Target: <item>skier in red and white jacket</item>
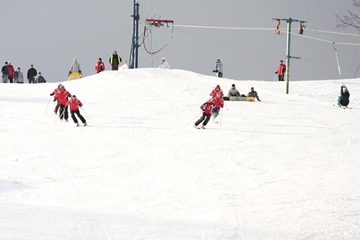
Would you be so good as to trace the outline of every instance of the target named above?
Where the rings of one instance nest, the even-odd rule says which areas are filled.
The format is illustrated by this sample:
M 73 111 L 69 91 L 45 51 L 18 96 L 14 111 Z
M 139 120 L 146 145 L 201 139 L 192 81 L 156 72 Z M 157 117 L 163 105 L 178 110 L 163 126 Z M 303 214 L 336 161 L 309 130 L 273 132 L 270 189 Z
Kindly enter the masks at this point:
M 224 97 L 222 96 L 224 95 L 222 89 L 221 91 L 220 85 L 217 85 L 215 88 L 215 90 L 214 88 L 210 94 L 211 97 L 214 98 L 217 96 L 217 93 L 220 93 L 220 97 Z
M 105 70 L 105 65 L 101 58 L 99 58 L 99 59 L 95 66 L 96 73 L 99 73 Z
M 280 60 L 280 61 L 277 71 L 274 73 L 278 75 L 278 80 L 280 81 L 284 81 L 284 77 L 286 70 L 286 66 L 283 62 L 283 60 Z
M 212 99 L 212 103 L 213 102 L 215 106 L 212 110 L 212 119 L 214 122 L 214 120 L 218 115 L 220 111 L 220 108 L 223 108 L 224 104 L 224 102 L 222 96 L 220 92 L 219 91 L 216 95 L 216 97 Z
M 71 94 L 67 91 L 63 85 L 61 85 L 59 91 L 55 94 L 54 99 L 54 101 L 58 100 L 59 104 L 60 118 L 62 121 L 63 117 L 67 122 L 68 120 L 68 115 L 67 106 L 65 106 L 67 102 L 69 97 L 71 97 Z
M 198 125 L 202 122 L 203 122 L 202 127 L 200 128 L 205 128 L 205 127 L 209 121 L 210 120 L 213 107 L 215 106 L 211 98 L 208 101 L 203 104 L 202 104 L 200 108 L 203 112 L 202 116 L 196 121 L 194 126 L 196 129 Z
M 77 99 L 78 98 L 74 95 L 72 95 L 70 100 L 66 102 L 66 105 L 64 106 L 70 106 L 71 117 L 76 125 L 77 126 L 79 126 L 78 120 L 77 119 L 75 115 L 75 114 L 79 117 L 85 127 L 87 125 L 86 121 L 82 115 L 80 114 L 79 107 L 82 107 L 83 105 L 81 101 Z
M 59 84 L 57 88 L 55 89 L 54 90 L 51 94 L 50 92 L 50 96 L 53 96 L 57 94 L 58 92 L 59 90 L 60 92 L 60 86 L 61 88 L 62 84 Z M 54 110 L 54 112 L 56 115 L 59 108 L 59 101 L 57 101 L 57 104 Z

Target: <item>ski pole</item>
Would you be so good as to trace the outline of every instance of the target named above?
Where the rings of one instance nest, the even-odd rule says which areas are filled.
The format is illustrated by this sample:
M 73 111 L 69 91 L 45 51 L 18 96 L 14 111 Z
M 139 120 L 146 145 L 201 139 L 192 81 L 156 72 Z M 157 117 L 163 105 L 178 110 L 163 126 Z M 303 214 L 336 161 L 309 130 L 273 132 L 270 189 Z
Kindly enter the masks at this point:
M 273 81 L 274 80 L 275 82 L 276 75 L 275 73 Z
M 198 119 L 198 117 L 202 112 L 202 111 L 196 115 L 193 119 L 190 119 L 192 120 L 188 122 L 187 125 L 194 121 L 197 117 Z
M 87 120 L 88 118 L 90 122 L 92 122 L 90 118 L 88 116 L 83 108 L 84 107 L 80 107 L 82 108 L 82 110 L 87 118 Z
M 46 114 L 50 100 L 51 96 L 48 100 L 48 101 L 44 114 Z

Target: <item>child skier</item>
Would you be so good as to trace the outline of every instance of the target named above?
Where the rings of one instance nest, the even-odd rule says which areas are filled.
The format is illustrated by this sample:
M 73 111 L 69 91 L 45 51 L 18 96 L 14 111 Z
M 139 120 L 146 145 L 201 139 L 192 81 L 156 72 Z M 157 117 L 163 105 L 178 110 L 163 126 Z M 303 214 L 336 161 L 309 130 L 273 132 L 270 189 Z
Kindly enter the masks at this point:
M 85 127 L 87 125 L 86 121 L 82 115 L 80 114 L 79 110 L 79 106 L 81 107 L 83 105 L 80 100 L 77 99 L 75 95 L 72 95 L 70 100 L 66 102 L 66 106 L 70 106 L 71 117 L 78 128 L 79 124 L 78 121 L 75 115 L 75 114 L 79 117 Z
M 198 125 L 202 122 L 203 122 L 201 128 L 205 129 L 205 127 L 209 121 L 211 117 L 212 110 L 214 106 L 214 102 L 213 104 L 211 97 L 208 101 L 203 104 L 202 104 L 200 108 L 203 112 L 202 116 L 196 121 L 194 126 L 196 129 Z
M 62 84 L 59 84 L 57 88 L 51 93 L 50 92 L 50 96 L 54 96 L 55 95 L 60 91 L 60 86 L 61 88 Z M 59 108 L 59 103 L 58 99 L 56 99 L 57 101 L 56 107 L 55 107 L 54 112 L 56 115 Z
M 221 94 L 222 93 L 218 92 L 216 97 L 212 99 L 212 103 L 213 103 L 215 107 L 212 110 L 212 121 L 216 120 L 215 119 L 218 115 L 220 111 L 220 108 L 223 108 L 224 104 L 224 102 L 221 96 Z
M 344 106 L 342 107 L 347 107 L 350 101 L 349 102 L 350 94 L 346 86 L 344 85 L 342 86 L 341 87 L 340 96 L 338 98 L 338 103 L 337 103 L 339 107 Z

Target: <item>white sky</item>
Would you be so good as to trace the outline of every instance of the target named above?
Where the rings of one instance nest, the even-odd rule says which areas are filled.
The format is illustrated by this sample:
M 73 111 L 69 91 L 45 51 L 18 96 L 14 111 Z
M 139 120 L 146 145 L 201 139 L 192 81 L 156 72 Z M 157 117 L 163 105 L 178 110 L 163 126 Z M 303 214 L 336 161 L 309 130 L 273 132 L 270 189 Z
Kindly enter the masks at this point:
M 35 84 L 0 84 L 0 239 L 18 240 L 29 239 L 223 239 L 359 239 L 360 163 L 359 97 L 360 85 L 359 80 L 294 81 L 290 83 L 290 94 L 285 94 L 285 83 L 268 81 L 240 81 L 216 78 L 181 70 L 139 69 L 103 73 L 62 84 L 84 103 L 81 112 L 89 123 L 88 127 L 76 127 L 72 120 L 63 123 L 52 111 L 54 107 L 50 94 L 58 83 Z M 227 102 L 218 119 L 219 123 L 210 123 L 205 131 L 191 127 L 201 113 L 199 107 L 209 96 L 210 91 L 219 83 L 226 93 L 234 82 L 241 93 L 246 94 L 253 85 L 263 102 Z M 350 110 L 333 107 L 342 83 L 347 85 L 351 95 Z
M 173 41 L 162 51 L 152 57 L 144 51 L 144 43 L 139 51 L 139 67 L 157 67 L 162 57 L 166 57 L 172 68 L 188 70 L 207 75 L 212 75 L 216 59 L 220 58 L 224 64 L 224 76 L 235 79 L 268 80 L 273 79 L 279 60 L 285 58 L 286 35 L 274 36 L 271 32 L 277 23 L 271 18 L 291 18 L 308 21 L 304 36 L 292 35 L 290 56 L 301 57 L 301 60 L 291 59 L 291 80 L 314 79 L 334 79 L 339 77 L 335 55 L 331 42 L 352 43 L 359 44 L 359 36 L 342 35 L 320 32 L 320 30 L 358 34 L 354 29 L 337 29 L 335 14 L 345 14 L 345 9 L 352 9 L 351 0 L 307 0 L 299 1 L 277 0 L 270 1 L 266 0 L 225 0 L 220 2 L 215 0 L 197 1 L 184 0 L 180 1 L 154 0 L 149 1 L 139 0 L 141 19 L 140 34 L 142 34 L 146 18 L 173 19 L 176 25 L 255 28 L 255 30 L 204 29 L 179 27 L 175 27 Z M 30 1 L 12 0 L 4 3 L 2 8 L 11 10 L 3 12 L 0 17 L 5 29 L 1 41 L 0 56 L 3 62 L 11 60 L 15 67 L 21 67 L 25 73 L 32 62 L 48 81 L 54 82 L 66 80 L 73 58 L 77 57 L 82 67 L 84 76 L 95 74 L 94 65 L 99 57 L 103 58 L 109 70 L 108 57 L 116 49 L 125 61 L 129 59 L 132 33 L 132 25 L 133 1 L 106 0 L 106 2 L 98 0 L 68 0 L 56 1 L 36 0 Z M 360 47 L 336 44 L 343 78 L 353 78 L 360 63 Z M 169 41 L 171 33 L 170 28 L 153 29 L 152 46 L 155 51 Z M 297 33 L 298 24 L 293 23 L 293 32 Z M 144 41 L 149 46 L 150 36 Z M 282 22 L 281 29 L 285 29 L 286 23 Z M 265 28 L 271 29 L 266 31 L 260 30 Z

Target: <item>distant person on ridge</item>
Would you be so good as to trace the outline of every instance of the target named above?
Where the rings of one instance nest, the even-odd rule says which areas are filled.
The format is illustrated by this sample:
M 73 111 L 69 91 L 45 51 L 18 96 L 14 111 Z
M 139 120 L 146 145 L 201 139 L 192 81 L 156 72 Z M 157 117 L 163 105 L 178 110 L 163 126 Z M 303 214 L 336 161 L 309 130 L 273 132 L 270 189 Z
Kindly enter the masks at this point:
M 278 75 L 278 80 L 280 81 L 284 81 L 284 77 L 286 69 L 286 65 L 283 62 L 283 60 L 280 60 L 280 63 L 276 72 L 274 73 Z
M 212 101 L 212 98 L 209 98 L 207 102 L 203 103 L 200 108 L 203 112 L 201 117 L 195 122 L 194 126 L 196 129 L 198 125 L 202 122 L 203 122 L 201 128 L 205 129 L 205 127 L 209 121 L 211 117 L 212 110 L 215 105 L 214 104 Z
M 170 68 L 169 64 L 164 57 L 163 57 L 161 61 L 161 65 L 160 63 L 159 68 L 164 69 L 169 69 Z
M 8 62 L 5 62 L 5 64 L 2 68 L 1 73 L 2 71 L 2 83 L 7 83 L 8 81 L 8 66 L 7 68 Z
M 338 101 L 337 103 L 339 107 L 343 107 L 341 106 L 347 107 L 350 102 L 349 100 L 350 96 L 350 94 L 346 86 L 344 84 L 342 87 L 341 85 L 340 96 L 338 97 Z
M 221 59 L 217 59 L 216 63 L 215 70 L 212 71 L 215 72 L 217 75 L 217 77 L 222 78 L 223 76 L 223 65 L 221 61 L 219 60 Z
M 14 68 L 11 63 L 12 62 L 8 61 L 8 66 L 7 64 L 8 70 L 8 78 L 11 84 L 12 83 L 13 83 L 14 76 L 14 72 L 15 72 Z
M 39 72 L 37 77 L 35 81 L 37 82 L 35 83 L 46 83 L 46 81 L 44 77 L 43 77 L 41 72 Z
M 78 64 L 77 58 L 74 58 L 73 61 L 72 66 L 71 64 L 70 69 L 68 75 L 68 80 L 70 80 L 74 79 L 75 76 L 78 79 L 82 78 L 81 68 L 79 62 Z
M 96 73 L 99 73 L 105 70 L 105 65 L 103 61 L 102 63 L 102 58 L 99 58 L 98 61 L 95 66 Z
M 14 74 L 14 83 L 24 83 L 23 72 L 22 74 L 21 69 L 22 68 L 18 67 Z
M 109 62 L 112 68 L 112 70 L 118 70 L 118 68 L 122 61 L 121 57 L 117 54 L 117 50 L 116 52 L 115 50 L 111 56 L 110 55 Z
M 37 75 L 37 70 L 35 69 L 33 64 L 31 64 L 30 67 L 27 72 L 27 77 L 29 84 L 34 83 L 35 83 L 35 78 Z

